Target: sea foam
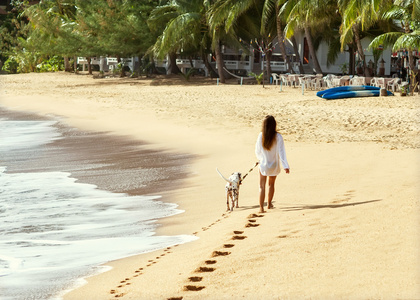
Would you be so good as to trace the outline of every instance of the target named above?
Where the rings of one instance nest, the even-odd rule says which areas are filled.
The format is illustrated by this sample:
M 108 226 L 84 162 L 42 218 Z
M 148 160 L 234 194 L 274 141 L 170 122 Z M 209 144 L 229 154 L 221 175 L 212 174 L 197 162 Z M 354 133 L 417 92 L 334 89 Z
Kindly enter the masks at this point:
M 94 185 L 77 182 L 77 178 L 72 178 L 70 173 L 62 172 L 7 173 L 7 166 L 0 166 L 0 250 L 0 286 L 2 299 L 54 299 L 64 290 L 74 287 L 80 278 L 105 270 L 100 265 L 108 261 L 151 251 L 197 239 L 192 235 L 169 236 L 158 236 L 154 234 L 157 219 L 181 213 L 176 204 L 165 203 L 159 200 L 161 196 L 131 196 L 121 193 L 113 193 L 99 189 Z M 55 121 L 15 121 L 0 119 L 0 165 L 2 154 L 38 147 L 61 137 L 55 126 Z

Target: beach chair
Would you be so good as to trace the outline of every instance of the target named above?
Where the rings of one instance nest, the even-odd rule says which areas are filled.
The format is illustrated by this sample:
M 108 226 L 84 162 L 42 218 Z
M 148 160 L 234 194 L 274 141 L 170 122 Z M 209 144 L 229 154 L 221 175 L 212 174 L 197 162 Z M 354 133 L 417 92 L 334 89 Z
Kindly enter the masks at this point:
M 376 78 L 376 86 L 380 88 L 384 88 L 385 90 L 386 86 L 385 83 L 385 79 L 382 77 L 378 78 Z
M 341 77 L 339 83 L 340 86 L 343 86 L 348 85 L 348 84 L 350 80 L 350 76 L 346 75 L 345 75 Z
M 377 87 L 377 82 L 376 77 L 372 77 L 374 78 L 371 78 L 370 83 L 371 86 Z
M 332 83 L 332 79 L 334 78 L 334 75 L 331 74 L 327 74 L 327 75 L 323 77 L 324 81 L 324 85 L 325 84 L 327 88 L 333 88 L 334 86 L 333 81 Z
M 272 73 L 271 75 L 273 79 L 273 83 L 275 82 L 276 85 L 280 84 L 279 83 L 279 79 L 280 81 L 279 75 L 276 73 Z
M 296 78 L 300 75 L 288 75 L 287 79 L 289 84 L 290 84 L 290 86 L 296 87 L 297 78 L 296 80 Z
M 317 74 L 312 80 L 311 84 L 311 88 L 316 90 L 320 90 L 324 88 L 326 83 L 325 82 L 322 74 Z
M 399 91 L 401 86 L 400 87 L 401 83 L 401 79 L 399 78 L 394 78 L 394 79 L 388 82 L 387 85 L 387 90 L 391 90 L 392 92 Z
M 298 78 L 299 82 L 300 87 L 301 86 L 303 85 L 305 89 L 311 88 L 312 89 L 313 76 L 307 75 L 306 76 L 300 77 Z
M 288 80 L 286 75 L 280 75 L 280 79 L 283 85 L 287 86 L 288 84 Z

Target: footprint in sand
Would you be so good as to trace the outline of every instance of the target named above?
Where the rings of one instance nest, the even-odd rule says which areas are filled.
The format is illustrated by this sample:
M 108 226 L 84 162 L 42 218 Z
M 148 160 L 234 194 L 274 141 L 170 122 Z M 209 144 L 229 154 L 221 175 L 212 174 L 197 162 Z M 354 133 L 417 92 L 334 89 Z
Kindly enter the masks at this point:
M 172 298 L 168 298 L 167 300 L 183 300 L 183 297 L 170 297 Z
M 202 281 L 203 277 L 195 276 L 191 277 L 190 277 L 187 279 L 191 282 L 198 282 Z
M 248 238 L 246 236 L 242 236 L 236 235 L 238 236 L 234 236 L 233 235 L 232 240 L 242 240 Z
M 243 231 L 234 231 L 234 234 L 242 234 L 245 232 Z
M 230 252 L 224 251 L 215 251 L 212 253 L 212 257 L 223 256 L 225 256 L 231 254 Z
M 224 244 L 223 247 L 226 248 L 231 248 L 235 246 L 234 244 Z
M 125 294 L 126 293 L 121 293 L 117 295 L 115 295 L 115 298 L 123 297 Z
M 199 291 L 205 288 L 204 286 L 199 286 L 187 285 L 185 286 L 184 287 L 184 291 Z
M 265 215 L 251 214 L 248 216 L 249 219 L 262 217 Z
M 205 263 L 208 264 L 208 265 L 217 263 L 217 261 L 215 260 L 206 260 Z
M 261 224 L 252 223 L 248 223 L 244 226 L 248 228 L 249 227 L 257 227 Z
M 194 272 L 202 273 L 207 272 L 211 272 L 215 271 L 215 268 L 205 267 L 200 267 Z

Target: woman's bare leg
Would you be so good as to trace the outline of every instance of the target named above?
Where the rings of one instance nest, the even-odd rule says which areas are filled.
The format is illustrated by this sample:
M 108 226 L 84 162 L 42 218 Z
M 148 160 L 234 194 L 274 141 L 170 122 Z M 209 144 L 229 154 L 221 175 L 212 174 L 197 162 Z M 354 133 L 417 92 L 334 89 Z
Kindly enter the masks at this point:
M 273 208 L 272 201 L 274 194 L 275 188 L 275 184 L 276 176 L 269 176 L 268 185 L 268 209 L 269 209 Z
M 264 207 L 265 193 L 265 189 L 267 176 L 263 176 L 260 172 L 259 192 L 259 199 L 260 209 L 260 213 L 263 213 L 264 211 Z

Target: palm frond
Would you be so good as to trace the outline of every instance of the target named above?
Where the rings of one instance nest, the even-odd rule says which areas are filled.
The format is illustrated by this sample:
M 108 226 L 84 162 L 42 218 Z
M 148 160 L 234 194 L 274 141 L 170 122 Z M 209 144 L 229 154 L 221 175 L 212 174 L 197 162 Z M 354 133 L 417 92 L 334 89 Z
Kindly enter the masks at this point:
M 369 45 L 368 49 L 375 49 L 381 46 L 381 45 L 386 48 L 387 47 L 391 46 L 391 48 L 394 44 L 403 33 L 399 32 L 390 32 L 378 36 L 372 40 L 372 41 Z
M 412 50 L 416 49 L 420 49 L 420 30 L 416 30 L 408 34 L 404 34 L 399 37 L 395 43 L 393 49 L 395 51 L 403 49 L 410 49 Z

